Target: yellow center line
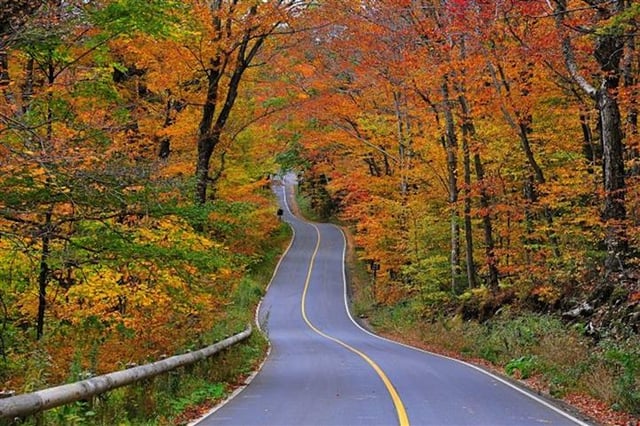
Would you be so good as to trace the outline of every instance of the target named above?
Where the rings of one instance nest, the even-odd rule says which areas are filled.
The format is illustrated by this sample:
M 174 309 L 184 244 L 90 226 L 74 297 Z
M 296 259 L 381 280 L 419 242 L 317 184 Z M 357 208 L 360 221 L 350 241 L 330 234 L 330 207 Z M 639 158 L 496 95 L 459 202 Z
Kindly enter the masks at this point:
M 304 287 L 301 304 L 301 309 L 303 318 L 307 325 L 317 334 L 340 345 L 359 356 L 371 366 L 383 382 L 394 404 L 400 426 L 409 426 L 409 420 L 403 403 L 398 393 L 390 380 L 379 365 L 364 353 L 342 341 L 321 331 L 315 326 L 311 322 L 308 318 L 306 312 L 306 298 L 316 257 L 319 250 L 321 239 L 319 228 L 315 224 L 309 223 L 316 230 L 317 236 L 317 242 L 312 256 L 310 261 L 307 275 Z

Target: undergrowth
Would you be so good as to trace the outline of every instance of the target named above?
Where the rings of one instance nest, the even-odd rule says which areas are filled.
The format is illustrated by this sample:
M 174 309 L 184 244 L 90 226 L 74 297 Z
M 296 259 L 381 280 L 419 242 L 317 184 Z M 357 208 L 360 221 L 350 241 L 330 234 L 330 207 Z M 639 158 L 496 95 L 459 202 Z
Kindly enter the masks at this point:
M 145 381 L 111 391 L 88 400 L 62 406 L 22 419 L 0 420 L 0 426 L 11 425 L 142 425 L 157 426 L 186 424 L 191 416 L 187 413 L 193 409 L 196 416 L 203 410 L 194 409 L 199 406 L 210 406 L 223 398 L 244 381 L 263 359 L 267 349 L 267 342 L 260 333 L 254 332 L 250 338 L 192 366 L 181 368 Z M 268 283 L 279 257 L 290 238 L 290 232 L 287 226 L 281 226 L 276 235 L 272 236 L 270 247 L 259 260 L 253 263 L 248 273 L 232 291 L 230 304 L 226 316 L 184 350 L 195 350 L 242 331 L 253 319 L 255 309 Z M 42 356 L 32 361 L 44 367 L 31 369 L 35 371 L 46 371 L 47 356 L 44 352 Z M 77 366 L 72 366 L 71 377 L 77 380 L 83 377 Z M 40 380 L 35 376 L 33 384 Z
M 506 374 L 519 379 L 526 379 L 536 375 L 544 383 L 552 396 L 561 397 L 571 393 L 583 393 L 608 403 L 612 408 L 634 414 L 640 414 L 640 340 L 637 335 L 622 342 L 605 337 L 597 341 L 583 334 L 581 327 L 569 327 L 560 319 L 551 315 L 530 313 L 511 313 L 506 309 L 491 319 L 482 323 L 475 321 L 463 321 L 458 317 L 447 317 L 433 318 L 426 321 L 414 312 L 409 304 L 403 303 L 388 307 L 378 307 L 370 306 L 366 313 L 372 326 L 379 331 L 406 336 L 413 340 L 413 344 L 424 344 L 431 349 L 471 359 L 482 359 L 503 370 Z M 363 307 L 359 305 L 358 310 L 363 311 Z

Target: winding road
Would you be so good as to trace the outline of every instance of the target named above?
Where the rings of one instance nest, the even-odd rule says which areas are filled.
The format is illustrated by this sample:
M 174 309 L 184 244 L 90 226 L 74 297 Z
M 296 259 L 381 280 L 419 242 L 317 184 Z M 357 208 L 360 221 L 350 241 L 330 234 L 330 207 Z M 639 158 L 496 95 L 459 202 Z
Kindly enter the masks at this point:
M 217 425 L 275 425 L 286 426 L 309 425 L 488 425 L 590 425 L 551 403 L 477 367 L 386 340 L 369 333 L 355 322 L 348 311 L 344 266 L 345 240 L 341 231 L 333 225 L 307 222 L 293 215 L 289 207 L 295 182 L 289 175 L 283 185 L 275 188 L 284 212 L 284 218 L 295 232 L 292 243 L 280 262 L 258 313 L 258 322 L 271 340 L 271 352 L 261 370 L 244 390 L 198 422 L 198 426 Z

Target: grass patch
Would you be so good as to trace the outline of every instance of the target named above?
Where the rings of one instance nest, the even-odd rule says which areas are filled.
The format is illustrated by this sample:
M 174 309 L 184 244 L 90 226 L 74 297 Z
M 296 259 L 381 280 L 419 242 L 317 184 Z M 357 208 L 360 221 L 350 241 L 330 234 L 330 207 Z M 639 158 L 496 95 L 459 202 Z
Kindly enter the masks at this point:
M 505 372 L 511 376 L 518 378 L 525 379 L 530 377 L 538 371 L 538 367 L 537 358 L 531 355 L 526 355 L 512 360 L 508 362 L 505 366 Z
M 300 210 L 300 214 L 306 219 L 310 221 L 316 222 L 320 222 L 326 219 L 320 216 L 314 208 L 312 208 L 312 198 L 297 190 L 296 193 L 296 204 Z

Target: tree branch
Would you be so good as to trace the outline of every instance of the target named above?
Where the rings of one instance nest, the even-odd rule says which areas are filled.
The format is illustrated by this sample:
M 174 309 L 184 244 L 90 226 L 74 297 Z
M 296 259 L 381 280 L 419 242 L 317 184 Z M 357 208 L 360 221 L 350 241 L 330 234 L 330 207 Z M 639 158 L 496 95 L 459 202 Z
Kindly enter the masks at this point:
M 561 33 L 562 52 L 563 52 L 566 67 L 571 77 L 580 87 L 580 88 L 592 98 L 595 99 L 597 91 L 597 89 L 593 86 L 579 73 L 575 58 L 575 56 L 570 39 L 563 27 L 564 22 L 564 17 L 567 11 L 566 8 L 566 0 L 556 0 L 556 24 L 557 28 Z
M 338 128 L 344 131 L 351 136 L 356 139 L 373 149 L 381 153 L 394 161 L 399 164 L 400 163 L 400 159 L 392 155 L 382 148 L 372 143 L 365 138 L 359 135 L 357 131 L 353 128 L 353 124 L 348 122 L 350 120 L 345 120 L 350 124 L 352 128 L 347 127 L 334 120 L 332 123 Z

